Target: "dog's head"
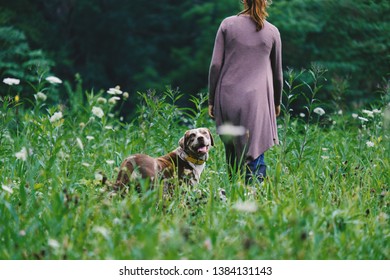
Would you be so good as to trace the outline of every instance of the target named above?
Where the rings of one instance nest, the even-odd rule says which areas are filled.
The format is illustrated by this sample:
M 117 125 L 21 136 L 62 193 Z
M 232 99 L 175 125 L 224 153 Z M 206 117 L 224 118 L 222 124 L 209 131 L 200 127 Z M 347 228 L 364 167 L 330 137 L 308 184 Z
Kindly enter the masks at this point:
M 210 147 L 214 145 L 214 140 L 208 128 L 195 128 L 197 129 L 192 129 L 185 132 L 184 136 L 179 140 L 179 145 L 186 153 L 196 157 L 196 158 L 201 159 L 207 160 Z

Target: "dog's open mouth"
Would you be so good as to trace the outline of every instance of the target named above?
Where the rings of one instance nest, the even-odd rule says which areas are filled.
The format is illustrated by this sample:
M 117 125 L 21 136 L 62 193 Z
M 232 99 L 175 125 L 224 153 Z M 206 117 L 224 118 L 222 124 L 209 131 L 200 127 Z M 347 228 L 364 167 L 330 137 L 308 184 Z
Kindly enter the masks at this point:
M 197 152 L 201 154 L 205 154 L 207 153 L 209 148 L 207 147 L 209 146 L 203 145 L 202 145 L 197 148 Z

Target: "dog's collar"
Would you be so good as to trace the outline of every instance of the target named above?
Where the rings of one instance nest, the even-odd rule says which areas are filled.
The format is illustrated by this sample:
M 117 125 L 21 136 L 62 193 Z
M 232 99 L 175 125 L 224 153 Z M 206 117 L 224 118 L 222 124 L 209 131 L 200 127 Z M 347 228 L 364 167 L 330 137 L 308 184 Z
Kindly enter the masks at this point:
M 205 160 L 201 160 L 193 157 L 189 155 L 188 154 L 185 158 L 185 160 L 197 165 L 201 165 L 205 163 L 206 162 Z
M 187 154 L 184 150 L 180 149 L 179 150 L 179 154 L 180 158 L 184 160 L 192 163 L 196 165 L 201 165 L 205 163 L 207 161 L 205 160 L 199 159 Z

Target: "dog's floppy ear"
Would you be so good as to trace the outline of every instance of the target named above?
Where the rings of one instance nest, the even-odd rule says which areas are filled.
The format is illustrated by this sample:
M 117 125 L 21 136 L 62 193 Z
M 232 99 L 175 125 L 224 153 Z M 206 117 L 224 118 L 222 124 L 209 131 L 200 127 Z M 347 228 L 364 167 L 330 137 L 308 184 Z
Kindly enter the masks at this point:
M 189 131 L 186 131 L 183 137 L 181 137 L 178 143 L 180 147 L 184 150 L 185 150 L 186 142 L 185 140 L 187 136 L 187 132 Z
M 211 146 L 214 146 L 214 140 L 212 135 L 209 129 L 207 128 L 206 128 L 209 134 L 211 142 Z

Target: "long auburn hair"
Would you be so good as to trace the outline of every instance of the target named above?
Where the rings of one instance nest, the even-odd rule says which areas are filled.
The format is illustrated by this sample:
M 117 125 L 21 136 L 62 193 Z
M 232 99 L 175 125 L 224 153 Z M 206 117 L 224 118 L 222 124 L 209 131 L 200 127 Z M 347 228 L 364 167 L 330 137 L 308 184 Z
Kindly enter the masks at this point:
M 268 14 L 266 11 L 267 6 L 271 5 L 272 0 L 241 0 L 241 1 L 244 5 L 244 10 L 239 13 L 239 15 L 244 14 L 248 14 L 255 21 L 256 25 L 256 31 L 260 31 L 264 26 L 264 22 Z

